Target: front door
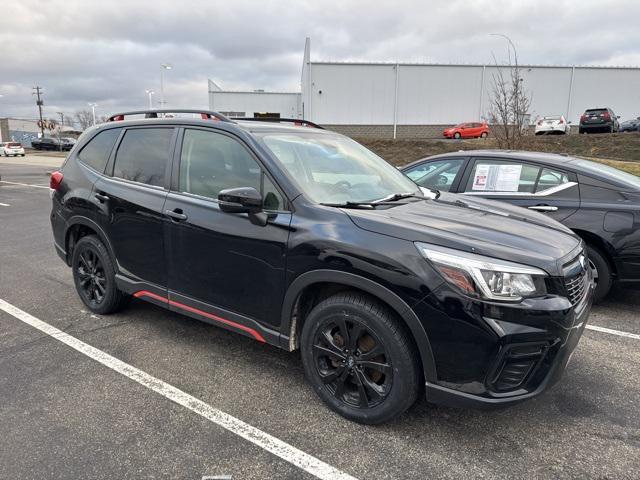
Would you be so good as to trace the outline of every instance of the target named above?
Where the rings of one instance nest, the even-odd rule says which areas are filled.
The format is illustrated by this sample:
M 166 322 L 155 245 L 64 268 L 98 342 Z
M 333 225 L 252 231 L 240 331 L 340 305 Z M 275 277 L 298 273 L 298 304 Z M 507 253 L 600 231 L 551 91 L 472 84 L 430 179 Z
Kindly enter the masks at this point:
M 461 185 L 464 194 L 477 195 L 497 201 L 506 201 L 513 204 L 543 213 L 561 222 L 576 211 L 580 204 L 579 188 L 575 176 L 572 172 L 565 172 L 555 167 L 529 162 L 507 159 L 482 158 L 473 160 L 470 165 L 469 171 Z
M 169 220 L 166 225 L 169 272 L 169 298 L 174 302 L 202 312 L 214 313 L 217 318 L 231 320 L 234 325 L 251 325 L 255 321 L 262 325 L 276 327 L 280 321 L 281 306 L 285 291 L 285 260 L 291 215 L 284 197 L 245 144 L 235 136 L 212 129 L 185 128 L 182 137 L 178 168 L 174 168 L 174 180 L 164 208 Z M 266 210 L 270 212 L 270 219 L 266 227 L 251 224 L 247 214 L 232 214 L 221 212 L 216 198 L 221 190 L 236 187 L 253 187 L 262 193 Z

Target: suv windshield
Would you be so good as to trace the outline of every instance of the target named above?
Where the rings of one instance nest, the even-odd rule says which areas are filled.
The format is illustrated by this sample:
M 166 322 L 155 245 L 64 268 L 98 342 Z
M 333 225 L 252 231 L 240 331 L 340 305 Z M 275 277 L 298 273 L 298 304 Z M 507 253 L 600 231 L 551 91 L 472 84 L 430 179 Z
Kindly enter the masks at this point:
M 421 196 L 419 187 L 399 171 L 384 160 L 351 139 L 342 136 L 297 132 L 295 133 L 270 133 L 262 136 L 262 141 L 299 185 L 303 192 L 314 202 L 335 204 L 351 202 L 355 203 L 375 201 L 400 193 L 413 193 Z

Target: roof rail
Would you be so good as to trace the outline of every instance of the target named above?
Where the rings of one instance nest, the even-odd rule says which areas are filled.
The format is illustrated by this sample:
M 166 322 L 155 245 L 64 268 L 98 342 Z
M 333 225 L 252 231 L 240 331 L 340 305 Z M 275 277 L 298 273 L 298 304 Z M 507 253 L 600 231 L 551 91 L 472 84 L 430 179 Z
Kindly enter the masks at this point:
M 126 116 L 137 115 L 145 115 L 145 118 L 159 118 L 157 114 L 174 113 L 183 113 L 200 114 L 201 118 L 226 122 L 236 123 L 225 116 L 217 112 L 213 111 L 194 109 L 154 109 L 152 110 L 144 110 L 123 112 L 111 115 L 107 121 L 110 122 L 124 120 Z
M 297 126 L 301 126 L 319 129 L 324 129 L 324 127 L 310 121 L 302 119 L 285 118 L 269 117 L 261 117 L 257 118 L 251 117 L 234 117 L 233 120 L 236 121 L 246 121 L 269 122 L 279 123 L 283 122 L 292 123 Z

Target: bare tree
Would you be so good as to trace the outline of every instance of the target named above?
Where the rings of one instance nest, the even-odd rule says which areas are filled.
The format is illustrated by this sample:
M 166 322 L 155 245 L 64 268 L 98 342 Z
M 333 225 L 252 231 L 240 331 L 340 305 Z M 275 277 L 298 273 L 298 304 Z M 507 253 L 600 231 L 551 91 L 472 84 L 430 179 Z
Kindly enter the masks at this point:
M 490 109 L 491 122 L 493 123 L 493 132 L 499 147 L 505 149 L 519 149 L 522 145 L 522 137 L 526 135 L 528 131 L 529 116 L 528 112 L 531 104 L 531 97 L 524 87 L 524 81 L 522 77 L 515 46 L 511 44 L 513 51 L 513 62 L 510 54 L 507 68 L 509 74 L 504 73 L 505 67 L 499 66 L 494 56 L 497 73 L 493 74 L 492 95 Z
M 80 130 L 84 130 L 93 125 L 93 115 L 91 110 L 80 110 L 75 112 L 74 118 L 76 123 L 80 126 Z

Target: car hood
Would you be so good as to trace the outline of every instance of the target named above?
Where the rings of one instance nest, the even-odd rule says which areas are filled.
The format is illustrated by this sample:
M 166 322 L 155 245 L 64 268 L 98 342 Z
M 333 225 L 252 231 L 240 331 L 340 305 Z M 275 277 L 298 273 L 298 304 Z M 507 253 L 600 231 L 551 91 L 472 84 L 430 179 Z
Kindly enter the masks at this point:
M 360 209 L 348 209 L 344 210 L 358 227 L 366 230 L 407 240 L 429 243 L 529 265 L 544 269 L 551 275 L 561 275 L 563 265 L 577 256 L 582 248 L 582 241 L 566 227 L 542 214 L 504 203 L 454 194 L 442 193 L 439 198 L 409 202 L 389 208 L 372 210 Z

